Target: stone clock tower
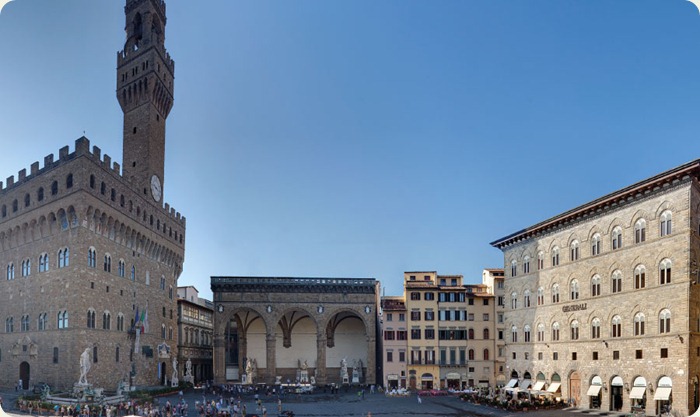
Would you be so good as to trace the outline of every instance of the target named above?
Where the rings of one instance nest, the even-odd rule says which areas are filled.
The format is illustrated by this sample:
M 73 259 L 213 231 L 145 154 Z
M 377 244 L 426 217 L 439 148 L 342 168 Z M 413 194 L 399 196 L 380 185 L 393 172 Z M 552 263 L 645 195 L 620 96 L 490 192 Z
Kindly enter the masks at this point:
M 174 62 L 164 47 L 166 18 L 166 3 L 161 0 L 128 0 L 125 7 L 126 23 L 126 41 L 123 51 L 118 53 L 117 79 L 117 96 L 124 114 L 123 139 L 123 175 L 140 193 L 151 198 L 157 203 L 162 203 L 164 173 L 165 133 L 165 122 L 172 107 L 173 99 Z

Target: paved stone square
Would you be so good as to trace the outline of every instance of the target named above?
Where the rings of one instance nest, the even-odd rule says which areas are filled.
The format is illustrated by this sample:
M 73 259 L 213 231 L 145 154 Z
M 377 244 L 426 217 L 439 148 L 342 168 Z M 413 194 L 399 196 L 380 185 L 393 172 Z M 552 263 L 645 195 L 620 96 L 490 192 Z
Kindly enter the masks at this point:
M 371 417 L 397 417 L 401 416 L 434 417 L 474 416 L 479 417 L 579 417 L 582 410 L 553 410 L 522 412 L 509 412 L 485 406 L 462 402 L 456 396 L 430 397 L 422 397 L 422 403 L 419 404 L 415 395 L 408 397 L 387 397 L 380 393 L 372 394 L 366 393 L 363 399 L 355 392 L 342 392 L 336 395 L 317 393 L 309 395 L 290 394 L 283 397 L 283 410 L 292 410 L 296 417 L 323 417 L 328 416 L 365 417 L 371 412 Z M 189 417 L 198 417 L 195 407 L 196 402 L 218 400 L 219 396 L 210 394 L 203 396 L 202 391 L 189 390 L 184 393 L 184 399 L 189 405 Z M 7 412 L 22 415 L 14 406 L 17 394 L 13 391 L 0 392 L 4 400 L 3 409 Z M 277 416 L 277 397 L 262 395 L 261 398 L 268 411 L 268 417 Z M 247 416 L 260 415 L 263 413 L 257 412 L 254 398 L 252 394 L 241 396 L 241 401 L 245 404 L 248 411 Z M 180 399 L 176 394 L 159 398 L 161 406 L 167 401 L 174 403 Z

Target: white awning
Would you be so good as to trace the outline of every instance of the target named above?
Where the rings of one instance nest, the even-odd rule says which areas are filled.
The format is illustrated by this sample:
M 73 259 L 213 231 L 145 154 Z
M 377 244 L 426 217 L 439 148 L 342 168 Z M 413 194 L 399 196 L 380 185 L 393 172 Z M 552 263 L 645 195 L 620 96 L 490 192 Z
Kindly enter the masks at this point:
M 545 383 L 545 381 L 537 381 L 533 387 L 533 391 L 538 391 L 542 390 L 543 387 Z
M 509 382 L 506 386 L 506 387 L 511 388 L 516 386 L 518 382 L 518 379 L 514 378 L 509 381 Z
M 395 374 L 390 374 L 388 375 L 387 376 L 387 380 L 398 380 L 399 378 L 399 376 Z
M 519 390 L 516 386 L 515 388 L 505 388 L 505 391 L 508 392 L 515 394 L 515 393 L 519 392 Z
M 547 390 L 549 392 L 553 393 L 558 391 L 561 384 L 558 382 L 554 382 L 550 384 Z
M 672 388 L 670 387 L 658 387 L 655 393 L 654 398 L 655 402 L 657 400 L 665 401 L 669 400 L 671 394 Z
M 646 387 L 636 386 L 631 389 L 629 398 L 632 399 L 642 399 L 644 396 L 646 389 Z
M 525 379 L 520 382 L 519 387 L 520 390 L 526 390 L 531 384 L 531 380 L 529 379 Z
M 601 385 L 591 385 L 588 390 L 587 392 L 587 396 L 598 396 L 602 387 Z

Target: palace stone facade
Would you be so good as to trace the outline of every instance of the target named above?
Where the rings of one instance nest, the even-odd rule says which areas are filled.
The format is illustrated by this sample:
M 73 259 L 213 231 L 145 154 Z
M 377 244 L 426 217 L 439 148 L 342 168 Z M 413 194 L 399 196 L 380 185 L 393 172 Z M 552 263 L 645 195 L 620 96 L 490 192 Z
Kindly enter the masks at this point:
M 686 415 L 693 413 L 699 406 L 700 350 L 700 287 L 698 283 L 698 262 L 700 238 L 700 161 L 694 161 L 605 196 L 491 243 L 504 252 L 505 276 L 507 361 L 509 387 L 523 389 L 533 385 L 557 397 L 574 400 L 580 407 L 614 411 L 643 411 L 648 415 L 657 415 L 667 406 Z

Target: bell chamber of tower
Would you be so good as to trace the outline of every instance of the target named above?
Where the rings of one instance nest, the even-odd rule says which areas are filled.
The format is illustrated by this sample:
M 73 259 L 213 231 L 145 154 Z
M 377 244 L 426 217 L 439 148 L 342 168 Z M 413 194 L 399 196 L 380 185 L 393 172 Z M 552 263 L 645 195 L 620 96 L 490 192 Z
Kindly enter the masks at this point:
M 165 48 L 166 7 L 163 0 L 128 0 L 125 8 L 126 24 L 125 28 L 126 40 L 123 51 L 118 52 L 117 79 L 117 97 L 124 114 L 123 137 L 123 175 L 142 194 L 150 197 L 156 202 L 161 202 L 164 181 L 165 133 L 165 122 L 173 104 L 174 63 Z

